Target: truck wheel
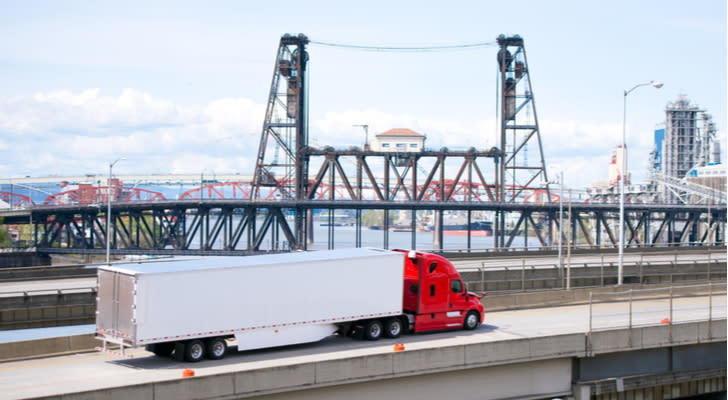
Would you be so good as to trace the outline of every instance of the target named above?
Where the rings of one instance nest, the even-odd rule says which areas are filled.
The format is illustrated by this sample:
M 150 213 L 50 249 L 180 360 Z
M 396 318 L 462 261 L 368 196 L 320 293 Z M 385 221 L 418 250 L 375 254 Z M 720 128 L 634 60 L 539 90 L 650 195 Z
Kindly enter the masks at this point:
M 167 357 L 171 355 L 175 348 L 174 342 L 167 342 L 165 343 L 158 343 L 146 345 L 145 348 L 146 350 L 151 352 L 160 357 Z
M 384 321 L 384 335 L 389 338 L 396 338 L 400 336 L 402 332 L 403 328 L 402 322 L 400 318 L 390 318 Z
M 377 340 L 382 336 L 383 332 L 383 327 L 382 323 L 378 320 L 369 320 L 365 325 L 364 337 L 368 340 L 374 341 Z
M 185 360 L 191 362 L 198 362 L 204 358 L 205 354 L 205 347 L 203 342 L 199 340 L 192 340 L 185 343 Z
M 215 360 L 221 359 L 225 356 L 227 349 L 227 344 L 224 338 L 213 338 L 206 341 L 206 356 L 208 359 Z
M 478 313 L 475 311 L 471 311 L 467 313 L 467 314 L 464 321 L 464 329 L 467 330 L 473 330 L 478 327 L 478 326 L 480 322 Z

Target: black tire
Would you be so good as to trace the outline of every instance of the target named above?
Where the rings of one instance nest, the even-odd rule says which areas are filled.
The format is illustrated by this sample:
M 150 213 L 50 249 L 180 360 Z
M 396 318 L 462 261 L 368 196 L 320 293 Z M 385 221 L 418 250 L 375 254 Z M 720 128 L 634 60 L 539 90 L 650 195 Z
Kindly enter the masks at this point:
M 398 338 L 403 331 L 403 324 L 401 318 L 390 318 L 384 321 L 384 335 L 388 338 Z
M 175 349 L 175 342 L 166 342 L 164 343 L 158 343 L 146 345 L 145 348 L 146 350 L 151 352 L 160 357 L 169 357 Z
M 384 330 L 383 327 L 382 322 L 378 320 L 370 320 L 365 324 L 364 335 L 365 339 L 372 341 L 375 341 L 381 338 Z
M 185 343 L 185 347 L 184 356 L 185 360 L 189 362 L 198 362 L 202 360 L 205 356 L 205 344 L 200 340 L 192 340 Z
M 206 340 L 205 344 L 206 346 L 206 358 L 213 360 L 218 360 L 224 358 L 227 350 L 227 344 L 224 338 L 217 337 Z
M 479 326 L 480 322 L 480 318 L 479 314 L 475 311 L 471 311 L 467 313 L 465 318 L 464 323 L 463 329 L 468 330 L 473 330 L 477 328 Z

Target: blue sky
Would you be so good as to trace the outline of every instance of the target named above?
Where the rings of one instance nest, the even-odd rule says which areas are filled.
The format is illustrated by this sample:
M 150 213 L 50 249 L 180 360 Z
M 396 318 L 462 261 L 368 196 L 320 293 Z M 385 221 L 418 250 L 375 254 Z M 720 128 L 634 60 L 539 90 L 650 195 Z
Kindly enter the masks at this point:
M 724 1 L 661 1 L 591 2 L 577 1 L 469 2 L 402 1 L 332 2 L 235 1 L 183 2 L 0 2 L 0 177 L 105 173 L 109 161 L 124 155 L 128 160 L 116 167 L 120 173 L 179 172 L 251 173 L 278 42 L 283 33 L 304 33 L 316 41 L 389 46 L 413 46 L 494 41 L 499 34 L 520 34 L 525 41 L 547 165 L 565 169 L 566 185 L 580 187 L 607 178 L 607 162 L 621 135 L 623 90 L 645 81 L 658 80 L 666 84 L 662 89 L 640 88 L 628 97 L 628 142 L 630 167 L 635 181 L 642 181 L 655 125 L 664 121 L 664 106 L 682 93 L 715 116 L 726 158 L 726 5 Z M 344 146 L 361 144 L 362 132 L 351 124 L 369 123 L 374 133 L 397 127 L 408 127 L 427 134 L 430 147 L 489 147 L 495 144 L 496 46 L 458 52 L 399 54 L 349 51 L 310 45 L 310 135 L 314 143 Z

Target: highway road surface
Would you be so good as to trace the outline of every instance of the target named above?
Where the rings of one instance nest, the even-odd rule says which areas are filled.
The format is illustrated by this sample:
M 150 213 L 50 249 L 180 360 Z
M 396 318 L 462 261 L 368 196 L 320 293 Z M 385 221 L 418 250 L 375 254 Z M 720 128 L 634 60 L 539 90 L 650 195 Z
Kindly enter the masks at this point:
M 0 399 L 24 398 L 175 379 L 179 378 L 185 368 L 194 368 L 197 376 L 211 375 L 225 372 L 250 370 L 268 367 L 345 358 L 355 356 L 391 353 L 395 340 L 383 339 L 377 342 L 358 341 L 343 337 L 333 336 L 317 343 L 238 353 L 231 347 L 225 360 L 205 361 L 195 364 L 178 362 L 170 358 L 159 358 L 141 349 L 132 350 L 133 359 L 123 359 L 103 353 L 91 353 L 4 363 L 0 364 Z M 589 327 L 589 306 L 583 305 L 488 313 L 484 324 L 474 331 L 455 331 L 403 336 L 395 341 L 405 344 L 406 350 L 433 348 L 523 338 L 587 332 Z M 659 324 L 669 313 L 669 299 L 652 299 L 632 302 L 634 326 Z M 629 322 L 629 305 L 624 302 L 601 304 L 594 307 L 593 312 L 596 330 L 627 326 Z M 673 323 L 705 319 L 709 316 L 709 297 L 687 297 L 674 300 Z M 712 297 L 712 318 L 726 317 L 726 295 Z

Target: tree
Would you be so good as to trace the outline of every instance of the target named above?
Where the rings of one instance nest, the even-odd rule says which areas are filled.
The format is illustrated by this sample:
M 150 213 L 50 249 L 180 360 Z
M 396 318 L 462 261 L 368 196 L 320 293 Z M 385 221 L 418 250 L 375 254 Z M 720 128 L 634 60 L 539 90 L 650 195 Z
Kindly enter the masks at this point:
M 362 213 L 362 225 L 369 227 L 374 226 L 383 226 L 383 210 L 368 210 Z M 391 225 L 397 215 L 391 211 L 389 211 L 389 216 L 390 223 Z
M 4 218 L 0 217 L 0 247 L 11 247 L 12 245 L 8 231 L 7 226 L 3 224 L 3 219 Z

